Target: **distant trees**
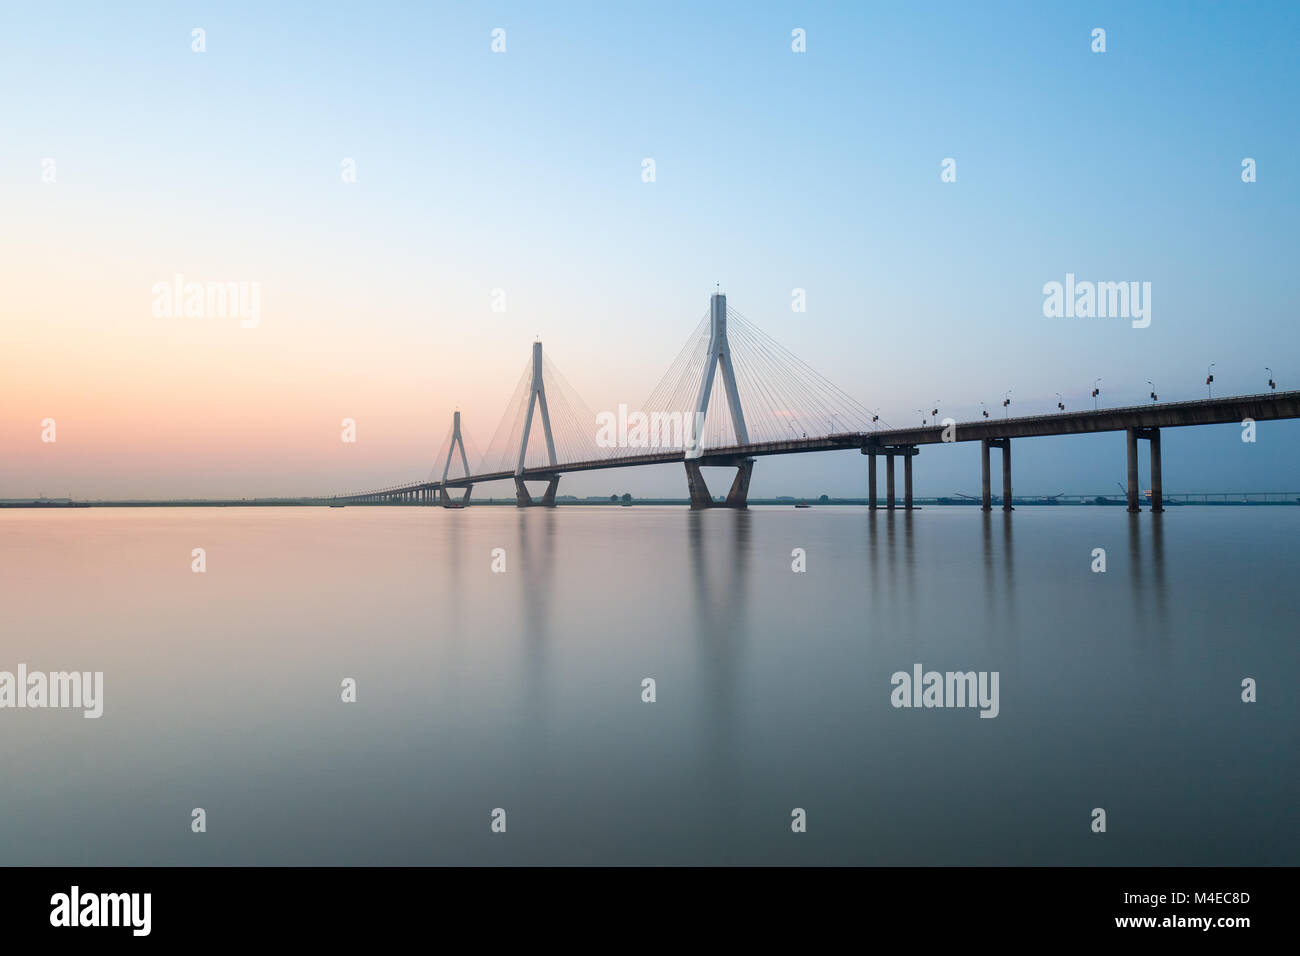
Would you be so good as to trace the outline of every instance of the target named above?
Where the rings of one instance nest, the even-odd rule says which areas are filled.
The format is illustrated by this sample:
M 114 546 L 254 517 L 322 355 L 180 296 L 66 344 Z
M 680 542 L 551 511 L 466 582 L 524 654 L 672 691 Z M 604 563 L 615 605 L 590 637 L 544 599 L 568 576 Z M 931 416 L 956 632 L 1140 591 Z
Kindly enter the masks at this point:
M 819 496 L 819 502 L 824 504 L 829 502 L 829 497 L 826 493 Z
M 610 499 L 610 501 L 616 503 L 618 500 L 618 495 L 616 494 L 611 494 Z
M 630 504 L 632 501 L 632 497 L 630 493 L 624 493 L 622 496 L 622 502 L 625 504 Z

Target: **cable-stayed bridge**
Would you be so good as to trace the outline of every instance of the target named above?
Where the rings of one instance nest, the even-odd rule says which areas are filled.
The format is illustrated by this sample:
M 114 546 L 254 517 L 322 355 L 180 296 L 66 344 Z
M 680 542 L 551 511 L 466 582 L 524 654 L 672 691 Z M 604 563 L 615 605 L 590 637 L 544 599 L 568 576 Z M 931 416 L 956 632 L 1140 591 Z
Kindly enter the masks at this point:
M 854 449 L 869 457 L 868 501 L 877 508 L 877 458 L 886 459 L 885 508 L 896 507 L 894 458 L 903 458 L 903 508 L 912 508 L 912 460 L 922 445 L 980 441 L 982 450 L 982 506 L 991 509 L 990 448 L 1001 450 L 1003 509 L 1011 510 L 1011 439 L 1113 431 L 1126 432 L 1129 511 L 1139 511 L 1137 441 L 1150 442 L 1151 511 L 1163 511 L 1160 428 L 1300 418 L 1300 391 L 998 419 L 989 417 L 965 423 L 926 420 L 921 427 L 893 428 L 726 305 L 726 295 L 717 292 L 690 338 L 645 402 L 636 409 L 594 415 L 536 342 L 496 431 L 483 452 L 478 452 L 456 412 L 427 479 L 333 497 L 331 503 L 439 505 L 454 508 L 468 506 L 474 484 L 513 479 L 518 506 L 553 506 L 561 474 L 678 462 L 684 464 L 691 508 L 745 507 L 755 459 L 771 455 Z M 700 469 L 706 466 L 735 467 L 736 475 L 724 500 L 714 500 Z M 547 485 L 538 498 L 527 486 L 530 481 Z

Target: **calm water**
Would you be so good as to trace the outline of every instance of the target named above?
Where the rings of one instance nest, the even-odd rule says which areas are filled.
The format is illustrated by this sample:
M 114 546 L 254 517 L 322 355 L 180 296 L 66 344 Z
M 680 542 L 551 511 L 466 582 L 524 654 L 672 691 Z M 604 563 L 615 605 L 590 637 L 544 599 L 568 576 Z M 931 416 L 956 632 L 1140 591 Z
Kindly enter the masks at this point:
M 1298 864 L 1298 720 L 1300 508 L 1175 508 L 1158 519 L 1113 508 L 1022 508 L 1011 516 L 931 507 L 910 517 L 843 507 L 692 514 L 679 508 L 352 509 L 181 509 L 0 512 L 0 669 L 104 671 L 104 717 L 88 721 L 77 711 L 0 709 L 0 864 L 459 863 Z M 918 663 L 932 669 L 1000 672 L 1000 716 L 981 720 L 974 709 L 894 709 L 889 677 Z M 1258 703 L 1240 702 L 1242 677 L 1259 681 Z M 1106 808 L 1108 833 L 1090 833 L 1091 808 Z M 207 810 L 207 833 L 190 832 L 191 808 Z M 793 807 L 807 810 L 808 833 L 790 832 Z M 341 703 L 341 680 L 356 679 L 358 702 Z M 505 808 L 507 833 L 490 833 L 490 813 Z M 807 573 L 791 573 L 792 549 L 806 549 Z M 1096 547 L 1107 549 L 1107 573 L 1089 571 Z M 190 571 L 194 547 L 206 549 L 207 573 Z M 657 703 L 641 702 L 644 677 L 657 680 Z M 506 549 L 506 573 L 492 573 L 492 549 Z

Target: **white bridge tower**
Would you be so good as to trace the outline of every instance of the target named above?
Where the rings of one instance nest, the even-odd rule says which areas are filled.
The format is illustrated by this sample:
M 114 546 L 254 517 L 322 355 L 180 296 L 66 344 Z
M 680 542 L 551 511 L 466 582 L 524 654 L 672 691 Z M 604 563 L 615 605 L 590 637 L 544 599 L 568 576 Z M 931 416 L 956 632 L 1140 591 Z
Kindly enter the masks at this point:
M 458 410 L 454 412 L 452 437 L 448 449 L 448 453 L 441 479 L 440 488 L 440 503 L 445 507 L 462 507 L 467 505 L 472 491 L 472 484 L 466 484 L 464 496 L 458 504 L 453 502 L 447 492 L 447 481 L 451 465 L 458 447 L 465 477 L 469 477 L 471 473 L 469 467 L 461 430 L 461 414 Z
M 699 468 L 703 454 L 703 429 L 715 376 L 720 367 L 737 446 L 750 444 L 742 408 L 727 335 L 727 307 L 725 294 L 718 292 L 711 296 L 710 311 L 710 337 L 703 377 L 691 419 L 687 424 L 685 460 L 692 510 L 715 506 Z M 754 459 L 738 455 L 718 457 L 717 461 L 710 460 L 708 464 L 733 465 L 739 469 L 723 507 L 745 508 Z
M 537 504 L 548 507 L 554 506 L 559 474 L 554 472 L 548 479 L 548 486 L 541 502 L 535 502 L 526 488 L 523 475 L 528 444 L 535 409 L 540 410 L 541 421 L 545 439 L 549 464 L 554 467 L 558 465 L 543 378 L 542 342 L 536 341 L 533 345 L 533 361 L 532 378 L 528 403 L 515 472 L 517 503 L 521 508 Z

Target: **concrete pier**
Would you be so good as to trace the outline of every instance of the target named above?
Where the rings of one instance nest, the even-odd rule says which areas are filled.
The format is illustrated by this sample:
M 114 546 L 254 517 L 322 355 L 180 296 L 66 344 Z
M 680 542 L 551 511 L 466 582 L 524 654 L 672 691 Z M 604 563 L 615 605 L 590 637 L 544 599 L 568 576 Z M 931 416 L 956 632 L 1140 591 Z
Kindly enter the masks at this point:
M 991 504 L 990 447 L 990 439 L 981 439 L 981 507 L 983 511 L 991 511 Z
M 908 448 L 904 452 L 904 509 L 908 511 L 913 510 L 912 456 L 913 458 L 913 449 Z
M 1011 452 L 1010 437 L 1001 441 L 1002 457 L 1003 495 L 1003 512 L 1013 511 L 1013 497 L 1011 471 Z
M 915 446 L 905 445 L 888 446 L 872 443 L 859 450 L 868 458 L 868 510 L 879 510 L 881 506 L 877 497 L 877 460 L 880 455 L 884 455 L 886 468 L 885 509 L 894 511 L 897 507 L 894 461 L 897 456 L 904 457 L 904 510 L 913 509 L 912 457 L 920 452 Z
M 886 455 L 886 508 L 891 511 L 895 509 L 895 486 L 894 453 L 893 448 L 887 450 Z
M 1156 427 L 1147 428 L 1135 427 L 1126 430 L 1127 462 L 1127 482 L 1128 512 L 1139 513 L 1141 496 L 1139 483 L 1138 440 L 1143 439 L 1148 440 L 1150 455 L 1150 510 L 1154 513 L 1163 512 L 1163 496 L 1160 429 Z
M 709 464 L 733 465 L 737 468 L 737 472 L 726 498 L 722 503 L 714 502 L 701 471 L 699 461 L 686 459 L 684 463 L 686 471 L 691 510 L 698 510 L 714 507 L 723 507 L 735 509 L 747 509 L 747 496 L 755 458 L 737 458 L 720 462 L 709 461 Z
M 1160 430 L 1156 428 L 1148 429 L 1149 437 L 1150 465 L 1151 473 L 1151 511 L 1156 513 L 1163 512 L 1161 461 L 1161 447 Z
M 555 507 L 555 499 L 560 476 L 558 474 L 551 477 L 548 481 L 547 487 L 540 501 L 534 499 L 528 490 L 524 480 L 520 478 L 515 478 L 516 494 L 516 502 L 518 507 Z
M 873 511 L 878 509 L 877 498 L 877 456 L 875 450 L 870 450 L 867 454 L 869 462 L 868 489 L 869 510 Z
M 459 502 L 454 501 L 448 493 L 447 489 L 444 485 L 440 490 L 440 503 L 443 508 L 463 507 L 467 507 L 469 503 L 473 485 L 465 485 L 464 494 Z
M 1140 512 L 1139 501 L 1139 476 L 1137 443 L 1138 439 L 1138 429 L 1129 427 L 1126 431 L 1127 459 L 1127 512 L 1136 513 Z
M 1002 455 L 1002 510 L 1007 511 L 1014 510 L 1012 503 L 1011 454 L 1009 438 L 981 438 L 981 506 L 984 511 L 991 511 L 991 474 L 989 452 L 990 448 L 1000 448 Z

